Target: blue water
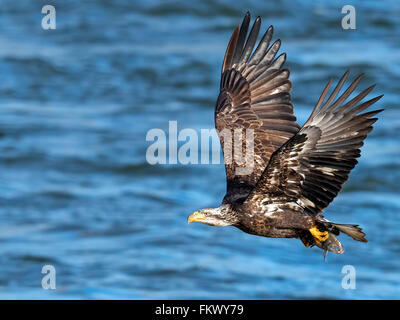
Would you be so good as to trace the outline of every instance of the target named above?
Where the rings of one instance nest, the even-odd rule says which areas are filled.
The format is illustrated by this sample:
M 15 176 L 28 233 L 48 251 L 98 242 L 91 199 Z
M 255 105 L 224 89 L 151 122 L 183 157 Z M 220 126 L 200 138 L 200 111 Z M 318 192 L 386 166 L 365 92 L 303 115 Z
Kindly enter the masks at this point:
M 357 13 L 356 30 L 342 30 L 341 23 L 343 1 L 196 1 L 51 1 L 57 11 L 57 30 L 41 29 L 41 8 L 48 2 L 2 0 L 0 17 L 0 298 L 179 299 L 296 299 L 310 298 L 333 299 L 400 299 L 400 99 L 400 3 L 396 1 L 352 1 Z M 292 97 L 299 123 L 304 123 L 329 77 L 336 80 L 350 67 L 352 78 L 362 72 L 366 73 L 361 88 L 377 82 L 375 94 L 386 94 L 377 105 L 386 109 L 363 147 L 360 163 L 352 173 L 342 192 L 326 211 L 326 217 L 336 222 L 360 224 L 367 233 L 368 245 L 341 236 L 346 251 L 344 255 L 329 254 L 325 263 L 319 248 L 305 248 L 299 240 L 254 237 L 233 228 L 215 228 L 199 224 L 187 225 L 186 217 L 196 209 L 219 205 L 225 190 L 224 165 L 149 165 L 145 159 L 147 131 L 152 128 L 168 129 L 168 121 L 177 119 L 179 128 L 213 128 L 213 109 L 218 92 L 220 67 L 225 49 L 232 31 L 247 10 L 263 18 L 262 31 L 273 23 L 276 37 L 282 38 L 282 50 L 287 52 L 293 86 Z M 42 267 L 48 263 L 56 268 L 56 290 L 42 290 Z M 342 267 L 350 264 L 356 269 L 356 290 L 342 288 Z

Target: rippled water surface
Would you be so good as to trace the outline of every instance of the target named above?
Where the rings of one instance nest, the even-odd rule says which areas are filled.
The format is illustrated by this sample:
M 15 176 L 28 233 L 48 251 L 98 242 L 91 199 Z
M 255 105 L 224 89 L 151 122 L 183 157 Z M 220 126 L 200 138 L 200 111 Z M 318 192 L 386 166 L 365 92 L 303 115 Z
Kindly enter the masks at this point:
M 309 1 L 141 1 L 51 1 L 57 11 L 57 30 L 41 30 L 41 8 L 46 1 L 5 1 L 0 14 L 0 228 L 0 298 L 19 298 L 204 299 L 290 299 L 294 298 L 373 299 L 400 297 L 400 115 L 400 3 L 396 1 L 356 1 L 357 30 L 341 29 L 341 9 L 345 2 Z M 377 82 L 375 94 L 386 94 L 377 105 L 386 109 L 365 144 L 360 162 L 334 203 L 325 212 L 329 219 L 343 223 L 359 223 L 367 233 L 368 245 L 341 236 L 346 251 L 344 255 L 329 254 L 325 264 L 320 249 L 306 249 L 299 240 L 262 238 L 249 235 L 232 228 L 214 228 L 199 224 L 187 225 L 186 216 L 197 209 L 219 205 L 225 190 L 224 165 L 169 165 L 151 166 L 146 162 L 145 153 L 150 143 L 144 139 L 150 128 L 168 129 L 168 120 L 177 120 L 179 128 L 213 128 L 213 109 L 218 92 L 220 67 L 231 32 L 247 10 L 263 18 L 263 30 L 273 23 L 276 37 L 282 38 L 282 50 L 287 52 L 293 86 L 292 97 L 299 123 L 304 123 L 329 77 L 337 80 L 348 67 L 353 77 L 362 72 L 366 73 L 361 88 Z M 41 289 L 41 269 L 44 264 L 52 264 L 57 270 L 57 289 L 53 291 Z M 344 265 L 354 265 L 357 273 L 356 290 L 344 290 L 341 285 Z

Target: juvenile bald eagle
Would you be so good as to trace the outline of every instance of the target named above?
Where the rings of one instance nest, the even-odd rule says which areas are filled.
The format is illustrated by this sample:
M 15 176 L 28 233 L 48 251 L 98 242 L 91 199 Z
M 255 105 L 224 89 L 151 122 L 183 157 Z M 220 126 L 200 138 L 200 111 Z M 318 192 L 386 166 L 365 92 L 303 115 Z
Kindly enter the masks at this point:
M 328 251 L 343 254 L 343 247 L 336 237 L 342 232 L 358 241 L 367 242 L 361 228 L 356 225 L 340 224 L 329 222 L 320 214 L 336 196 L 357 162 L 363 142 L 377 118 L 372 118 L 382 110 L 361 113 L 383 96 L 360 103 L 375 86 L 369 87 L 348 101 L 349 97 L 361 80 L 362 75 L 358 76 L 342 94 L 338 95 L 348 76 L 347 71 L 326 100 L 332 80 L 325 87 L 309 118 L 302 127 L 297 124 L 290 98 L 291 83 L 289 79 L 289 69 L 281 69 L 286 59 L 285 53 L 275 58 L 281 43 L 279 39 L 270 46 L 273 30 L 271 25 L 254 51 L 253 50 L 261 24 L 260 16 L 256 20 L 247 38 L 250 16 L 248 12 L 242 23 L 235 29 L 228 45 L 223 63 L 219 95 L 215 110 L 215 122 L 217 130 L 254 129 L 254 167 L 252 173 L 245 175 L 236 175 L 236 170 L 241 164 L 235 161 L 226 161 L 231 155 L 224 154 L 227 182 L 227 191 L 222 203 L 218 208 L 203 209 L 188 216 L 188 222 L 198 222 L 215 226 L 234 226 L 247 233 L 265 237 L 288 238 L 300 238 L 307 248 L 316 245 L 324 250 L 324 256 Z M 225 139 L 220 139 L 223 148 Z

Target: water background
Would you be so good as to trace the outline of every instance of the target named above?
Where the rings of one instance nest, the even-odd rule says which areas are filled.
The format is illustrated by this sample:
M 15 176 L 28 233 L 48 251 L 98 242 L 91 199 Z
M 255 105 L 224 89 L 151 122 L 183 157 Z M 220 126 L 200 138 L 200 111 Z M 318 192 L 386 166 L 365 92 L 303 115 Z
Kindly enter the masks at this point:
M 342 30 L 341 23 L 343 1 L 133 1 L 51 1 L 57 11 L 57 30 L 41 29 L 41 8 L 47 1 L 20 1 L 2 0 L 0 15 L 0 298 L 109 299 L 375 299 L 400 297 L 400 98 L 400 3 L 396 1 L 353 1 L 357 15 L 357 30 Z M 247 10 L 263 18 L 262 31 L 273 23 L 276 37 L 282 39 L 282 52 L 288 52 L 287 65 L 291 70 L 293 104 L 300 124 L 305 121 L 329 78 L 337 79 L 350 67 L 352 78 L 364 71 L 361 89 L 376 83 L 375 95 L 386 94 L 377 105 L 386 109 L 363 147 L 361 159 L 342 192 L 326 211 L 326 218 L 341 223 L 359 223 L 367 233 L 368 245 L 341 236 L 346 251 L 344 255 L 329 254 L 326 264 L 319 248 L 307 249 L 296 239 L 273 239 L 251 236 L 233 228 L 215 228 L 199 224 L 186 225 L 187 215 L 200 208 L 218 206 L 225 192 L 225 174 L 223 165 L 174 165 L 152 166 L 146 162 L 145 153 L 150 143 L 145 140 L 147 130 L 154 128 L 168 129 L 168 120 L 178 120 L 178 128 L 212 128 L 222 60 L 230 35 Z M 44 264 L 54 265 L 57 272 L 57 290 L 42 290 L 41 270 Z M 357 271 L 356 290 L 344 290 L 341 285 L 344 265 L 353 265 Z

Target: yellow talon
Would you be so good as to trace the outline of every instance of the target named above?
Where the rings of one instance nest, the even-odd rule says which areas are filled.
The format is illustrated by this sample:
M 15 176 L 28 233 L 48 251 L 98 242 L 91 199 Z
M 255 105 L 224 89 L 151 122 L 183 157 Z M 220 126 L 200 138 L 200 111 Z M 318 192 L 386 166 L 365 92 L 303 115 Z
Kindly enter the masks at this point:
M 329 233 L 326 231 L 322 231 L 324 232 L 319 231 L 318 227 L 317 226 L 313 226 L 313 227 L 309 229 L 310 232 L 314 238 L 315 242 L 318 244 L 327 240 L 329 236 Z

